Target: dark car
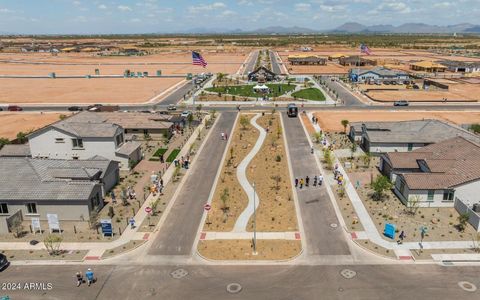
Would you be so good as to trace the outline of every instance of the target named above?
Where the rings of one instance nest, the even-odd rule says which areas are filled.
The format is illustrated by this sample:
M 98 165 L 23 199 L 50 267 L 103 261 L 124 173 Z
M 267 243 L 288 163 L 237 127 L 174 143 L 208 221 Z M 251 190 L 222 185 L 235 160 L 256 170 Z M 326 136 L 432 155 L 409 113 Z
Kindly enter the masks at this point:
M 14 105 L 10 105 L 12 106 L 8 106 L 7 110 L 10 111 L 23 111 L 23 108 L 19 107 L 21 106 Z
M 78 106 L 70 106 L 69 108 L 68 106 L 68 111 L 81 111 L 84 109 Z
M 9 263 L 6 256 L 5 255 L 0 253 L 0 271 L 4 270 L 7 266 L 8 268 Z
M 409 106 L 409 102 L 405 100 L 399 100 L 394 102 L 394 106 Z

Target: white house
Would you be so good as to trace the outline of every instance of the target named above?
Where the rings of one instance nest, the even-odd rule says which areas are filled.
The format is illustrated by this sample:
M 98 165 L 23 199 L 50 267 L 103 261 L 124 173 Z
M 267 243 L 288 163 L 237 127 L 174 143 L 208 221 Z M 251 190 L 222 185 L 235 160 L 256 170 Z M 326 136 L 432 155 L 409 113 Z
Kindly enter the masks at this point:
M 371 69 L 361 69 L 357 68 L 351 69 L 349 73 L 349 77 L 352 81 L 357 82 L 385 81 L 390 81 L 401 82 L 409 80 L 409 76 L 406 72 L 399 70 L 390 69 L 382 67 L 376 67 Z
M 412 201 L 418 201 L 420 207 L 453 207 L 455 198 L 466 201 L 466 200 L 477 199 L 480 194 L 480 145 L 461 137 L 457 137 L 429 145 L 411 152 L 404 153 L 398 152 L 388 153 L 382 156 L 381 171 L 395 182 L 394 190 L 396 194 L 404 204 L 410 205 Z
M 34 132 L 28 136 L 31 156 L 35 158 L 68 159 L 87 159 L 94 156 L 101 156 L 107 159 L 119 162 L 121 169 L 129 169 L 131 165 L 137 162 L 141 159 L 140 143 L 136 142 L 125 142 L 124 129 L 117 124 L 106 122 L 105 118 L 103 118 L 95 113 L 84 112 L 58 122 L 52 124 Z

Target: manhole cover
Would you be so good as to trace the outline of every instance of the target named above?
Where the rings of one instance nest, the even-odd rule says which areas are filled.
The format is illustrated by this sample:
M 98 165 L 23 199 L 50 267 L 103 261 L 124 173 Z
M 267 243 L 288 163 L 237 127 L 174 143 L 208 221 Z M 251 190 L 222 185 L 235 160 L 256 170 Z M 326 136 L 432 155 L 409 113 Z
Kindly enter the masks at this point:
M 240 284 L 236 283 L 231 283 L 227 285 L 226 289 L 228 293 L 234 294 L 238 293 L 242 290 L 242 286 Z
M 477 289 L 477 287 L 472 283 L 465 281 L 458 282 L 458 284 L 463 290 L 470 292 L 475 292 Z
M 343 269 L 340 273 L 344 278 L 349 279 L 350 279 L 356 276 L 356 271 L 349 269 Z
M 180 279 L 188 275 L 188 272 L 186 270 L 182 269 L 178 269 L 174 271 L 169 274 L 175 279 Z
M 344 289 L 340 287 L 341 288 L 338 288 L 339 293 L 340 292 L 343 292 L 344 290 Z
M 336 223 L 331 223 L 330 226 L 332 228 L 337 228 L 338 226 L 338 224 Z

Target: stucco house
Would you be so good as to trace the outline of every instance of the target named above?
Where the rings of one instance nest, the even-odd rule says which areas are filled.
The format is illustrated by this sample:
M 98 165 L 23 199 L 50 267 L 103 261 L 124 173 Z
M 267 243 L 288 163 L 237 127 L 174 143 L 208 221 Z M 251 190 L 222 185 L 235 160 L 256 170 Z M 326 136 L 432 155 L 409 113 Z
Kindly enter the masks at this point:
M 356 68 L 349 70 L 349 76 L 350 80 L 354 82 L 382 82 L 386 81 L 393 82 L 391 81 L 397 82 L 401 82 L 409 80 L 409 76 L 406 72 L 399 70 L 390 69 L 383 67 L 376 67 L 369 69 L 362 69 Z
M 401 121 L 389 122 L 355 122 L 350 125 L 349 137 L 353 141 L 359 141 L 364 151 L 377 155 L 389 152 L 406 152 L 414 150 L 430 144 L 458 136 L 461 136 L 476 143 L 480 143 L 480 137 L 458 126 L 449 123 L 431 119 L 424 120 Z M 358 136 L 361 131 L 361 137 Z
M 395 193 L 405 205 L 410 206 L 412 201 L 417 201 L 420 207 L 453 207 L 455 199 L 477 199 L 480 192 L 480 144 L 468 140 L 462 137 L 457 137 L 432 144 L 410 152 L 398 152 L 388 153 L 381 157 L 380 171 L 393 180 Z
M 47 126 L 34 132 L 28 136 L 31 156 L 35 158 L 68 159 L 86 159 L 97 155 L 119 162 L 121 169 L 129 169 L 131 165 L 141 160 L 140 142 L 131 141 L 125 141 L 124 130 L 121 126 L 107 121 L 104 117 L 95 113 L 83 112 Z
M 98 156 L 85 160 L 37 159 L 33 158 L 5 157 L 0 158 L 0 168 L 2 172 L 0 179 L 0 233 L 8 233 L 12 218 L 19 218 L 26 221 L 32 217 L 38 217 L 42 221 L 47 219 L 47 214 L 57 214 L 59 220 L 78 221 L 88 221 L 92 211 L 99 210 L 103 207 L 103 199 L 106 193 L 115 186 L 119 179 L 118 163 Z

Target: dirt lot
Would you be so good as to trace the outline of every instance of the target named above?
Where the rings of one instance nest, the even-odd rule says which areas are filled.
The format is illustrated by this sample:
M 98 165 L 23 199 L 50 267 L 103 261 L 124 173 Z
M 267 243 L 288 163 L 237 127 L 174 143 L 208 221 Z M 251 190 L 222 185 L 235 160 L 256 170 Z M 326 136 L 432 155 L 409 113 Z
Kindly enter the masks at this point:
M 18 132 L 26 132 L 40 128 L 59 120 L 59 113 L 26 113 L 0 112 L 0 137 L 11 139 L 15 139 Z
M 211 240 L 207 241 L 200 241 L 198 248 L 198 252 L 203 256 L 209 259 L 218 260 L 286 260 L 294 257 L 300 253 L 301 249 L 301 242 L 293 240 L 257 240 L 257 255 L 252 255 L 252 244 L 251 240 Z
M 298 65 L 292 65 L 288 63 L 287 57 L 282 57 L 282 60 L 287 63 L 287 67 L 290 74 L 347 74 L 349 69 L 348 67 L 344 67 L 338 64 L 330 62 L 327 62 L 327 65 L 312 65 L 308 66 Z
M 111 103 L 138 103 L 145 102 L 183 80 L 182 78 L 112 78 L 90 79 L 81 78 L 77 79 L 0 79 L 0 103 Z
M 480 101 L 480 84 L 456 84 L 451 86 L 448 91 L 436 90 L 429 91 L 421 90 L 408 90 L 386 91 L 370 91 L 366 93 L 372 100 L 386 102 L 391 102 L 399 100 L 406 100 L 410 102 L 437 102 L 442 103 L 445 97 L 448 101 L 446 102 L 476 102 Z
M 59 255 L 52 256 L 48 254 L 47 250 L 5 250 L 1 251 L 7 258 L 9 261 L 24 260 L 64 260 L 79 261 L 84 258 L 88 251 L 85 250 L 67 251 Z
M 162 74 L 171 75 L 183 75 L 187 73 L 217 72 L 230 73 L 235 73 L 246 58 L 249 52 L 221 53 L 216 53 L 209 51 L 200 52 L 208 63 L 206 68 L 192 65 L 191 60 L 191 52 L 183 51 L 179 53 L 168 53 L 143 56 L 98 56 L 93 54 L 79 53 L 62 53 L 57 56 L 53 56 L 40 53 L 20 53 L 12 54 L 4 53 L 0 55 L 0 74 L 5 75 L 47 75 L 53 71 L 58 75 L 80 75 L 95 74 L 95 69 L 99 69 L 101 74 L 105 75 L 122 74 L 126 68 L 132 71 L 146 71 L 150 74 L 156 74 L 156 70 L 162 70 Z
M 457 124 L 463 124 L 480 123 L 480 112 L 448 111 L 410 111 L 406 112 L 396 111 L 373 111 L 368 111 L 328 112 L 317 112 L 314 114 L 318 117 L 320 126 L 325 131 L 343 131 L 343 127 L 340 122 L 345 118 L 351 122 L 368 121 L 394 121 L 428 119 L 437 119 L 451 122 Z

